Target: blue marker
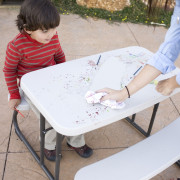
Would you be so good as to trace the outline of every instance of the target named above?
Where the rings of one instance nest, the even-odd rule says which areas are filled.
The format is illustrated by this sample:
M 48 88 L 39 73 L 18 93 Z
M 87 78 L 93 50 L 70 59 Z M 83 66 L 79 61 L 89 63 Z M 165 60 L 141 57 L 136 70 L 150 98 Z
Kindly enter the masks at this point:
M 135 72 L 133 75 L 133 76 L 130 77 L 131 80 L 139 71 L 143 66 L 140 66 Z
M 134 77 L 136 75 L 138 71 L 143 67 L 141 65 L 133 75 Z
M 101 55 L 100 55 L 96 65 L 98 65 L 101 57 Z

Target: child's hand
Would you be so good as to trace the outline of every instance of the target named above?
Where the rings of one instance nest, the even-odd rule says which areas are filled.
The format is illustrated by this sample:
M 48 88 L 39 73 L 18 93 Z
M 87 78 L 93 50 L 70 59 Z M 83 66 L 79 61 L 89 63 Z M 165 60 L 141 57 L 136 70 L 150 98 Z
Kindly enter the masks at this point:
M 156 90 L 163 95 L 167 96 L 171 94 L 174 90 L 174 89 L 179 87 L 179 86 L 176 81 L 176 76 L 174 76 L 168 79 L 163 80 L 158 83 L 156 87 Z
M 9 104 L 8 102 L 9 107 L 13 110 L 21 103 L 21 99 L 13 99 L 9 100 Z

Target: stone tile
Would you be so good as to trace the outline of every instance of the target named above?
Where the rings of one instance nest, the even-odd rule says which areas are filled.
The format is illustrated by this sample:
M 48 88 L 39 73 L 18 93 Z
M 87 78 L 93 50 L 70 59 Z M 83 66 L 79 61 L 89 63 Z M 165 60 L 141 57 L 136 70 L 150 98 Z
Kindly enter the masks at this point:
M 135 129 L 125 122 L 125 120 L 120 120 L 120 121 L 104 127 L 97 130 L 90 132 L 85 135 L 86 139 L 86 143 L 95 149 L 105 149 L 110 148 L 108 149 L 115 148 L 126 148 L 144 139 L 144 137 L 140 134 L 133 130 Z
M 172 102 L 170 98 L 166 100 L 161 103 L 160 104 L 159 109 L 157 113 L 157 120 L 156 118 L 154 127 L 157 127 L 154 130 L 154 132 L 158 131 L 169 124 L 173 121 L 177 119 L 179 116 L 179 114 L 176 108 Z
M 160 103 L 156 116 L 152 130 L 151 134 L 153 134 L 157 132 L 162 129 L 162 128 L 166 126 L 179 117 L 179 115 L 176 109 L 170 100 L 171 99 L 169 99 Z M 149 123 L 153 108 L 148 108 L 148 109 L 137 114 L 137 123 L 141 125 L 143 128 L 147 130 L 148 128 Z
M 29 153 L 10 153 L 8 156 L 6 168 L 5 178 L 3 179 L 7 180 L 11 179 L 16 180 L 22 180 L 26 179 L 31 180 L 37 179 L 42 180 L 48 179 L 37 163 Z M 116 148 L 114 149 L 102 149 L 94 150 L 94 152 L 93 156 L 87 159 L 80 158 L 74 151 L 64 151 L 62 152 L 63 158 L 60 165 L 60 179 L 63 180 L 73 180 L 76 173 L 79 169 L 85 166 L 93 163 L 110 156 L 123 150 L 125 149 L 123 148 Z M 153 180 L 172 179 L 172 178 L 176 179 L 176 178 L 180 177 L 180 173 L 179 169 L 176 165 L 172 165 L 164 171 L 158 175 L 153 178 Z M 53 175 L 54 171 L 54 162 L 45 161 L 45 162 L 47 166 L 50 170 Z
M 6 167 L 5 180 L 13 179 L 14 180 L 25 180 L 23 179 L 34 180 L 34 179 L 43 180 L 48 179 L 37 163 L 34 159 L 30 154 L 31 153 L 9 153 L 8 156 L 7 163 Z M 63 157 L 60 166 L 61 167 L 60 171 L 60 179 L 63 180 L 73 180 L 74 178 L 75 173 L 81 168 L 87 165 L 95 162 L 109 156 L 122 150 L 120 147 L 116 149 L 95 150 L 93 156 L 87 159 L 82 158 L 78 156 L 75 152 L 70 150 L 64 151 L 62 153 Z M 46 161 L 45 162 L 47 166 L 53 174 L 54 172 L 54 162 Z
M 180 115 L 180 93 L 177 94 L 171 97 L 172 101 L 176 107 L 178 112 L 179 112 Z
M 88 144 L 95 149 L 108 148 L 116 148 L 118 147 L 125 148 L 135 144 L 140 141 L 144 139 L 145 137 L 132 126 L 125 120 L 121 120 L 112 124 L 99 129 L 93 131 L 86 134 L 86 140 L 87 144 Z M 176 109 L 170 99 L 168 99 L 164 101 L 160 103 L 160 104 L 152 130 L 151 134 L 153 134 L 161 129 L 176 119 L 179 115 Z M 136 119 L 136 123 L 138 123 L 143 129 L 147 131 L 151 116 L 153 108 L 152 107 L 145 110 L 138 113 L 137 112 Z
M 11 112 L 6 106 L 2 105 L 0 105 L 0 119 L 1 129 L 0 148 L 0 153 L 2 152 L 6 152 L 9 139 L 10 132 L 11 126 L 11 120 L 10 116 Z M 1 99 L 1 94 L 0 97 Z
M 5 159 L 6 155 L 7 154 L 3 153 L 1 154 L 0 152 L 0 178 L 2 179 L 4 168 Z
M 0 152 L 6 152 L 9 135 L 10 131 L 12 116 L 12 111 L 10 111 L 7 105 L 7 94 L 8 94 L 6 85 L 4 80 L 4 76 L 2 70 L 4 62 L 5 56 L 6 47 L 9 41 L 13 39 L 17 33 L 18 32 L 16 27 L 15 26 L 15 21 L 14 21 L 17 14 L 17 10 L 15 8 L 14 10 L 8 9 L 0 9 L 0 26 L 1 26 L 0 30 L 1 40 L 0 57 L 1 61 L 0 62 L 0 70 L 1 68 L 0 75 L 0 80 L 1 78 L 0 85 L 0 97 L 1 101 L 0 106 L 0 113 L 1 133 L 0 148 Z
M 19 115 L 18 116 L 18 122 L 20 130 L 21 130 L 25 137 L 33 148 L 37 151 L 39 151 L 39 121 L 33 112 L 31 110 L 29 111 L 24 111 L 20 112 L 26 117 L 24 118 Z M 9 147 L 9 152 L 26 152 L 28 151 L 24 144 L 19 138 L 15 132 L 14 127 L 15 126 L 13 126 L 11 134 L 11 139 Z
M 17 15 L 18 9 L 0 9 L 0 30 L 1 40 L 0 57 L 1 61 L 0 62 L 0 70 L 1 68 L 0 75 L 0 80 L 1 78 L 0 85 L 0 100 L 1 98 L 0 105 L 0 113 L 1 133 L 0 148 L 0 152 L 6 152 L 9 135 L 10 131 L 12 116 L 12 110 L 11 112 L 7 105 L 7 94 L 8 94 L 6 85 L 4 80 L 4 76 L 2 70 L 4 63 L 6 48 L 7 45 L 9 41 L 13 39 L 18 32 L 18 31 L 15 25 L 15 20 Z
M 159 48 L 161 44 L 162 43 L 163 43 L 166 33 L 168 29 L 163 27 L 155 27 L 137 24 L 127 23 L 130 30 L 135 38 L 138 45 L 148 49 L 149 50 L 155 53 Z M 180 56 L 176 61 L 175 65 L 180 68 Z
M 18 180 L 26 180 L 24 179 L 33 180 L 37 179 L 40 180 L 44 180 L 48 179 L 45 174 L 41 169 L 37 162 L 34 159 L 30 154 L 31 153 L 9 153 L 8 156 L 6 166 L 6 168 L 4 180 L 11 180 L 9 179 Z
M 173 121 L 179 116 L 177 111 L 170 99 L 170 98 L 160 103 L 156 116 L 156 118 L 154 124 L 154 129 L 153 131 L 154 133 L 158 131 Z
M 136 40 L 139 46 L 141 46 L 148 49 L 149 50 L 153 52 L 156 52 L 161 44 L 164 40 L 165 35 L 167 31 L 167 29 L 163 27 L 155 27 L 137 24 L 128 23 L 128 26 Z
M 178 166 L 174 164 L 162 172 L 151 179 L 152 180 L 179 180 L 176 178 L 180 178 L 180 170 Z
M 66 61 L 69 61 L 73 60 L 78 59 L 77 56 L 66 56 Z
M 122 150 L 121 148 L 116 148 L 118 149 L 106 149 L 94 150 L 94 154 L 90 158 L 86 159 L 80 157 L 73 151 L 66 151 L 62 153 L 63 157 L 61 165 L 61 170 L 60 179 L 65 180 L 73 180 L 76 173 L 79 169 L 85 166 L 95 162 L 109 156 L 114 154 Z
M 66 55 L 82 55 L 86 56 L 102 52 L 129 46 L 133 45 L 137 45 L 137 44 L 129 29 L 125 23 L 118 24 L 116 23 L 112 24 L 108 24 L 105 20 L 99 20 L 95 21 L 91 18 L 83 19 L 81 18 L 77 15 L 61 15 L 61 24 L 58 28 L 58 33 L 60 37 L 62 48 L 63 48 Z
M 9 41 L 10 41 L 18 34 L 18 30 L 15 24 L 15 22 L 19 9 L 19 8 L 10 9 L 6 8 L 8 9 L 0 9 L 0 22 L 1 26 L 0 31 L 1 38 L 1 42 L 0 54 L 2 55 L 1 53 L 5 53 L 6 48 Z

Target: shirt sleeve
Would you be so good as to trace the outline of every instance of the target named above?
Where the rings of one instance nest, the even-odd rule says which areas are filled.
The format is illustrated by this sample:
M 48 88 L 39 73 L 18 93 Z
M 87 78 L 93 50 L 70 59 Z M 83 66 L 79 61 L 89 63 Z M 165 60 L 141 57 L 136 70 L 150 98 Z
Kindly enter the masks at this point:
M 59 42 L 58 45 L 57 50 L 54 56 L 54 58 L 57 64 L 64 63 L 66 60 L 65 55 L 61 47 L 59 40 L 57 41 Z
M 180 86 L 180 73 L 179 74 L 178 73 L 176 77 L 176 81 Z
M 180 2 L 178 5 L 176 2 L 176 4 L 173 15 L 172 14 L 171 21 L 171 25 L 169 29 L 166 34 L 164 42 L 161 45 L 159 49 L 147 63 L 147 64 L 151 65 L 160 71 L 164 74 L 165 74 L 175 69 L 176 68 L 174 64 L 175 60 L 177 59 L 180 52 Z M 180 74 L 179 74 L 176 79 L 178 84 L 180 84 Z
M 3 70 L 5 78 L 6 83 L 8 88 L 8 90 L 10 94 L 10 99 L 21 99 L 19 92 L 19 89 L 17 83 L 17 70 L 18 64 L 21 58 L 21 54 L 19 53 L 17 49 L 12 42 L 10 42 L 7 47 L 6 53 L 6 57 L 4 66 Z

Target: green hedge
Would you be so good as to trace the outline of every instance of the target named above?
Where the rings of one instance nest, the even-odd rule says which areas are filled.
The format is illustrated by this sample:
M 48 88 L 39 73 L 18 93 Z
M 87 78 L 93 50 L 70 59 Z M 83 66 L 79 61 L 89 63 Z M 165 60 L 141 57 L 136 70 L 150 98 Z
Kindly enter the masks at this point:
M 105 19 L 110 22 L 125 22 L 138 23 L 150 25 L 154 22 L 155 23 L 162 26 L 169 27 L 170 23 L 170 19 L 172 14 L 172 10 L 170 11 L 166 11 L 163 9 L 158 8 L 158 13 L 159 14 L 154 17 L 148 17 L 147 12 L 147 6 L 139 0 L 131 0 L 131 6 L 129 7 L 125 7 L 123 10 L 119 11 L 111 11 L 111 12 L 106 10 L 94 8 L 88 8 L 80 6 L 76 3 L 76 0 L 54 0 L 55 5 L 57 6 L 60 13 L 63 14 L 71 14 L 69 13 L 77 14 L 84 18 L 92 17 L 96 18 Z

